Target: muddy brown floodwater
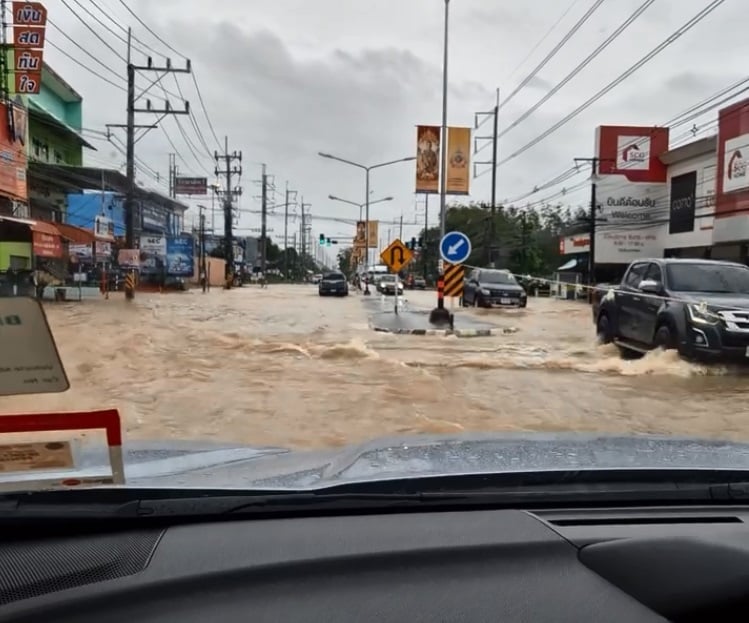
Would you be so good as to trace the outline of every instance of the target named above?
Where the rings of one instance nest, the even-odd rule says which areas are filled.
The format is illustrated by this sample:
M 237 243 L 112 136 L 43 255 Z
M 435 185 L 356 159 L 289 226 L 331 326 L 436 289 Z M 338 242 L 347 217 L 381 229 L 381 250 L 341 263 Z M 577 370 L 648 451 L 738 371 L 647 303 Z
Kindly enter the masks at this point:
M 592 431 L 610 433 L 659 433 L 746 440 L 749 436 L 746 372 L 737 369 L 691 365 L 668 353 L 655 353 L 637 361 L 622 361 L 613 348 L 595 346 L 589 308 L 585 304 L 532 298 L 526 311 L 457 310 L 457 325 L 462 314 L 477 314 L 490 323 L 518 329 L 515 333 L 489 338 L 404 336 L 376 333 L 368 329 L 366 307 L 356 294 L 345 299 L 319 298 L 315 286 L 274 286 L 263 290 L 253 287 L 224 291 L 139 295 L 132 303 L 118 297 L 102 301 L 48 305 L 47 313 L 72 385 L 66 394 L 1 398 L 0 412 L 117 407 L 123 415 L 126 437 L 144 439 L 196 439 L 294 447 L 319 447 L 352 443 L 393 434 L 465 431 Z M 434 293 L 409 293 L 411 306 L 432 307 Z

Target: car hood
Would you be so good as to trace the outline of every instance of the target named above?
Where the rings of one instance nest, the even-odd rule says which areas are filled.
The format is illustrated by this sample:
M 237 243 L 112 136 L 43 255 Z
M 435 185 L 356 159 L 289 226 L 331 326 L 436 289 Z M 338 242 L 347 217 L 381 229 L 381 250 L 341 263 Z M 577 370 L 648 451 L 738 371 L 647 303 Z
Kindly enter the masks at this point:
M 523 287 L 517 284 L 503 284 L 487 282 L 480 282 L 479 287 L 488 289 L 493 290 L 498 290 L 510 292 L 518 292 L 525 291 Z
M 711 311 L 734 309 L 749 310 L 749 294 L 729 293 L 726 294 L 718 293 L 674 292 L 674 296 L 679 299 L 694 303 L 706 302 Z
M 467 434 L 463 435 L 384 438 L 356 446 L 318 451 L 295 451 L 278 447 L 251 447 L 235 445 L 186 442 L 133 442 L 123 447 L 126 485 L 142 487 L 174 487 L 310 489 L 346 483 L 461 474 L 633 469 L 704 469 L 749 470 L 749 444 L 712 440 L 650 436 L 610 436 L 567 434 L 516 434 L 494 435 Z M 76 461 L 80 475 L 101 474 L 108 466 L 106 449 L 80 451 Z M 71 478 L 68 471 L 62 478 Z M 7 482 L 9 474 L 0 480 Z

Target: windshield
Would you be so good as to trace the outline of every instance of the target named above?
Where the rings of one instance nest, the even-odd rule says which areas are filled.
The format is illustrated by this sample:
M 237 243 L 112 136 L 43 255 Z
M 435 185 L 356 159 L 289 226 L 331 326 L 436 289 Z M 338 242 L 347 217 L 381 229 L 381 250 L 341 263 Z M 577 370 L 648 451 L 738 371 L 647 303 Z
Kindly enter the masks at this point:
M 7 67 L 0 102 L 0 485 L 59 487 L 114 478 L 110 462 L 122 458 L 124 485 L 309 488 L 327 482 L 456 471 L 551 468 L 553 463 L 578 462 L 580 471 L 616 460 L 632 469 L 643 457 L 616 440 L 646 435 L 748 443 L 749 312 L 749 269 L 711 264 L 711 260 L 749 264 L 749 83 L 736 82 L 746 73 L 747 2 L 636 2 L 554 2 L 282 0 L 53 2 L 6 2 Z M 689 307 L 659 303 L 655 291 L 632 294 L 647 279 L 679 291 L 727 293 L 721 319 L 706 307 L 711 297 L 691 294 Z M 31 414 L 60 429 L 4 431 L 3 424 Z M 77 414 L 101 411 L 118 416 L 117 434 Z M 39 305 L 44 314 L 33 322 L 11 306 L 21 298 Z M 685 448 L 695 468 L 721 452 Z M 557 452 L 553 443 L 568 436 L 582 441 Z
M 741 266 L 735 266 L 724 264 L 707 264 L 689 263 L 687 264 L 671 264 L 667 266 L 668 283 L 671 290 L 686 292 L 701 292 L 749 294 L 749 268 Z
M 511 284 L 515 285 L 518 283 L 512 274 L 500 271 L 487 271 L 480 274 L 480 280 L 482 283 L 493 284 Z

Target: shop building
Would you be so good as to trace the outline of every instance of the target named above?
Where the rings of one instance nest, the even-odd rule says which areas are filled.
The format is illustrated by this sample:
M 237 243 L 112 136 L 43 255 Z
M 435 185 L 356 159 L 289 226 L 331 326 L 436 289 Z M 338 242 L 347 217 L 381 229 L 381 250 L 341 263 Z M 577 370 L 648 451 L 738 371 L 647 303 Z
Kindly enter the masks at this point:
M 620 278 L 630 261 L 648 257 L 674 257 L 723 259 L 749 263 L 749 98 L 718 111 L 718 134 L 668 149 L 669 129 L 665 128 L 602 126 L 597 131 L 599 169 L 595 180 L 597 195 L 594 280 L 605 281 Z M 584 231 L 569 231 L 560 240 L 560 251 L 567 269 L 573 259 L 578 270 L 584 273 L 587 266 L 589 249 L 581 250 L 584 246 L 579 237 L 585 233 L 590 240 L 590 226 L 584 223 Z

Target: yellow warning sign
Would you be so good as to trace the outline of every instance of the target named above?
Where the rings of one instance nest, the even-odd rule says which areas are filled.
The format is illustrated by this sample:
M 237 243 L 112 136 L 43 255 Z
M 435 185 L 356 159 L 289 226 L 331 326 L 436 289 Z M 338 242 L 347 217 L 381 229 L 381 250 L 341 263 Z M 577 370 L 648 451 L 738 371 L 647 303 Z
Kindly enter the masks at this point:
M 380 254 L 380 258 L 384 264 L 388 266 L 393 272 L 400 272 L 413 258 L 413 253 L 400 239 L 396 239 Z

